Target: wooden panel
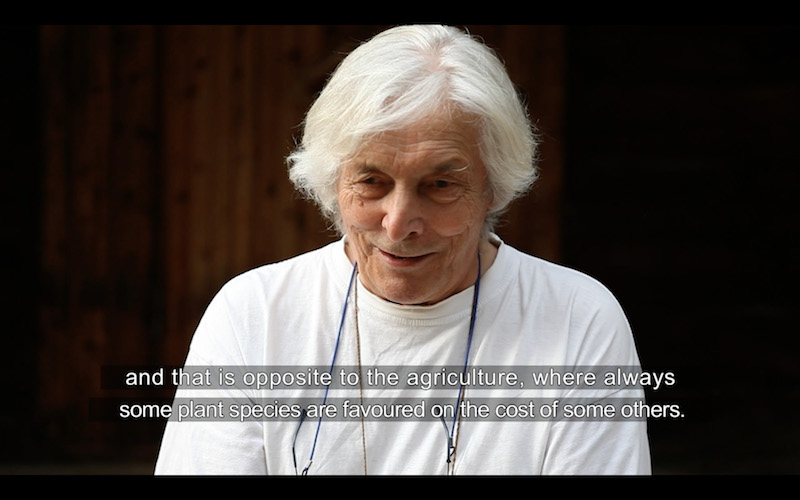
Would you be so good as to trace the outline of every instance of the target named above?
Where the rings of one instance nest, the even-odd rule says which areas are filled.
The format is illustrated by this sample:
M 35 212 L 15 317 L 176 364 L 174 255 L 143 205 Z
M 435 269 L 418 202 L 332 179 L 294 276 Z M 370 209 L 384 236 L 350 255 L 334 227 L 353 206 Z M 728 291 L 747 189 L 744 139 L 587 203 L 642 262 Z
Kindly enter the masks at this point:
M 524 97 L 532 120 L 541 140 L 539 155 L 540 176 L 531 193 L 513 204 L 503 218 L 497 232 L 506 242 L 526 252 L 557 262 L 561 260 L 561 236 L 560 229 L 563 151 L 564 146 L 563 131 L 564 71 L 564 29 L 559 26 L 467 26 L 470 32 L 484 39 L 487 44 L 495 49 L 506 64 L 510 77 Z
M 42 277 L 40 371 L 39 406 L 53 433 L 70 435 L 70 443 L 60 442 L 56 444 L 90 452 L 105 446 L 86 438 L 89 432 L 118 434 L 118 430 L 87 425 L 86 411 L 89 397 L 100 396 L 100 367 L 106 364 L 153 363 L 151 339 L 160 333 L 157 297 L 156 249 L 158 221 L 157 147 L 155 93 L 154 38 L 152 28 L 83 28 L 49 27 L 43 29 L 41 62 L 43 90 L 45 162 L 42 233 Z

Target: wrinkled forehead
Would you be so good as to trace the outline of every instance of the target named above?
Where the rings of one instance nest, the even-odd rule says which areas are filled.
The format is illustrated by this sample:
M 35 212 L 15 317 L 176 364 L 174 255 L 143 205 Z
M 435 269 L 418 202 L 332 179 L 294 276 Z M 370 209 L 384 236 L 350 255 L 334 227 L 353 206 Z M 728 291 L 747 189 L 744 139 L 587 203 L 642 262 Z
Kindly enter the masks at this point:
M 480 121 L 473 115 L 458 110 L 443 109 L 436 112 L 427 114 L 411 121 L 399 122 L 379 130 L 370 131 L 361 135 L 342 159 L 347 161 L 380 151 L 384 153 L 395 152 L 399 154 L 432 153 L 467 157 L 472 161 L 481 156 L 481 134 Z

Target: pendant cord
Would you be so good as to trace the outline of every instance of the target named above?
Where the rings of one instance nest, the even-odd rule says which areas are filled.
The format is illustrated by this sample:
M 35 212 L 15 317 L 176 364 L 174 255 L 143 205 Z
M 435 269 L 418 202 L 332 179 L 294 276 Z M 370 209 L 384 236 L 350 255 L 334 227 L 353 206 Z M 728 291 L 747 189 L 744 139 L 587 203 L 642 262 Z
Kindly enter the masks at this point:
M 342 313 L 333 354 L 328 374 L 332 375 L 335 365 L 346 315 L 346 311 L 348 306 L 348 302 L 355 279 L 357 268 L 357 263 L 354 263 L 350 279 L 342 310 Z M 318 419 L 313 443 L 307 464 L 303 470 L 302 475 L 307 475 L 313 461 L 321 426 L 322 417 L 320 416 Z M 323 399 L 323 407 L 327 402 L 330 385 L 327 385 L 325 391 Z
M 363 374 L 361 354 L 361 348 L 358 315 L 358 304 L 357 295 L 358 285 L 356 284 L 354 291 L 354 313 L 355 335 L 357 354 L 357 360 L 359 371 L 359 393 L 360 403 L 363 408 Z M 368 475 L 367 462 L 366 440 L 365 433 L 365 417 L 363 411 L 361 414 L 361 428 L 362 450 L 364 476 Z
M 474 289 L 466 351 L 459 392 L 454 413 L 453 423 L 449 430 L 443 418 L 442 423 L 447 434 L 448 441 L 447 458 L 446 462 L 449 475 L 454 475 L 456 452 L 460 435 L 461 418 L 462 414 L 460 407 L 464 400 L 465 388 L 463 381 L 468 367 L 476 320 L 482 270 L 480 251 L 478 255 L 478 271 Z M 350 295 L 353 293 L 354 305 L 355 338 L 359 371 L 359 397 L 363 406 L 363 372 L 361 354 L 360 334 L 358 320 L 357 285 L 353 288 L 357 274 L 357 261 L 353 267 L 344 303 L 333 354 L 328 374 L 332 375 L 339 349 Z M 307 475 L 312 464 L 318 440 L 322 419 L 321 415 L 318 419 L 313 442 L 307 465 L 302 471 L 302 475 Z M 367 464 L 365 418 L 362 413 L 361 418 L 362 450 L 364 473 L 367 476 Z M 323 407 L 327 402 L 330 386 L 326 386 L 323 400 Z M 301 426 L 306 415 L 304 411 L 299 421 Z M 295 443 L 299 432 L 299 425 L 294 438 Z M 295 452 L 295 447 L 293 443 L 292 450 L 293 457 Z M 297 464 L 295 459 L 295 469 Z
M 456 453 L 460 436 L 460 429 L 462 413 L 460 406 L 464 400 L 465 386 L 463 382 L 469 363 L 469 359 L 477 315 L 477 309 L 478 305 L 482 272 L 481 255 L 478 251 L 478 271 L 474 287 L 473 300 L 471 312 L 467 346 L 461 380 L 458 399 L 455 407 L 453 424 L 449 436 L 448 445 L 449 449 L 447 462 L 449 467 L 449 476 L 454 474 L 456 458 Z

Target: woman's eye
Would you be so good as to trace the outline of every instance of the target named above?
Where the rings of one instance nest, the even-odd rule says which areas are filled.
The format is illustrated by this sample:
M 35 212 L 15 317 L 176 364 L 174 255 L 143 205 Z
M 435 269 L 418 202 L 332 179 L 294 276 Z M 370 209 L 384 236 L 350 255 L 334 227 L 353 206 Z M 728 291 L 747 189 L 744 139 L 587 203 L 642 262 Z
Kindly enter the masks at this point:
M 461 196 L 462 192 L 461 186 L 456 182 L 444 179 L 437 179 L 430 183 L 429 192 L 429 196 L 435 201 L 441 203 L 449 203 L 457 199 Z
M 382 196 L 386 188 L 386 184 L 376 177 L 365 177 L 354 184 L 356 192 L 361 196 L 369 198 L 376 198 Z

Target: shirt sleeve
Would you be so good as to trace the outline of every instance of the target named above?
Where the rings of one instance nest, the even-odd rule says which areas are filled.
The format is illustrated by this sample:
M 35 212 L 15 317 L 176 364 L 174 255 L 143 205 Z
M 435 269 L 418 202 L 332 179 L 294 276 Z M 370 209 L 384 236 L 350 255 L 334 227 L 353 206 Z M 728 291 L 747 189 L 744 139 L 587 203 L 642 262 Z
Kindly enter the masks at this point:
M 582 419 L 554 422 L 549 433 L 543 469 L 543 474 L 560 475 L 650 475 L 652 471 L 646 418 L 639 418 L 603 419 Z M 588 293 L 579 293 L 573 305 L 574 321 L 575 329 L 570 332 L 573 340 L 568 358 L 576 367 L 592 367 L 601 371 L 618 369 L 631 373 L 641 371 L 640 362 L 629 322 L 617 300 L 603 285 L 595 282 Z M 644 389 L 638 385 L 616 385 L 611 388 L 600 382 L 597 389 L 568 389 L 561 395 L 564 399 L 605 405 L 612 402 L 619 408 L 627 402 L 644 401 Z
M 177 421 L 174 415 L 166 424 L 155 468 L 155 475 L 256 475 L 267 474 L 262 423 L 258 421 L 230 421 L 223 418 L 213 421 L 201 421 L 195 418 L 188 421 Z M 232 321 L 225 295 L 221 292 L 211 302 L 199 324 L 192 339 L 185 365 L 189 367 L 244 366 L 244 357 L 236 332 L 236 323 Z M 200 401 L 204 404 L 212 404 L 216 401 L 240 400 L 254 397 L 241 387 L 223 388 L 197 388 L 179 387 L 176 391 L 174 405 Z

